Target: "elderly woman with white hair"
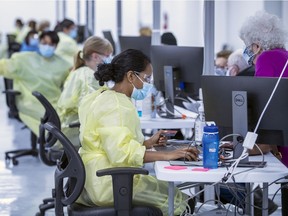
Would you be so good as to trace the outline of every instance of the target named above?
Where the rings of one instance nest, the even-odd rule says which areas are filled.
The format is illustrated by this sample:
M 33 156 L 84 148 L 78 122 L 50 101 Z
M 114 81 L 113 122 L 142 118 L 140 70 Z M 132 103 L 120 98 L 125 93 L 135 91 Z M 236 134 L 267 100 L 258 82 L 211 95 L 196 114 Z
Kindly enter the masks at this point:
M 243 50 L 242 49 L 238 49 L 232 53 L 228 58 L 227 64 L 228 68 L 226 76 L 236 76 L 242 71 L 249 67 L 248 63 L 245 60 L 242 54 L 243 54 Z
M 288 58 L 288 53 L 285 48 L 285 44 L 287 41 L 287 32 L 282 28 L 280 19 L 276 16 L 263 11 L 259 11 L 254 16 L 248 17 L 242 26 L 240 30 L 240 37 L 246 45 L 246 49 L 244 50 L 243 55 L 249 65 L 255 64 L 255 76 L 274 77 L 278 77 L 280 74 Z M 288 77 L 288 69 L 285 70 L 284 77 Z

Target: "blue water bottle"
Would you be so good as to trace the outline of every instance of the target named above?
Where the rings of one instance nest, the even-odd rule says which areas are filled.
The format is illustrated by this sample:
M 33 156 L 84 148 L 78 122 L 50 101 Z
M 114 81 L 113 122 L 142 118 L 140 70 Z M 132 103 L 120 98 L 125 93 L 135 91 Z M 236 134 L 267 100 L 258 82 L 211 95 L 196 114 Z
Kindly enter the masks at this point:
M 202 140 L 203 150 L 203 164 L 204 168 L 214 169 L 218 168 L 218 159 L 219 139 L 219 134 L 218 127 L 215 125 L 213 124 L 209 126 L 207 124 L 204 128 L 204 131 Z

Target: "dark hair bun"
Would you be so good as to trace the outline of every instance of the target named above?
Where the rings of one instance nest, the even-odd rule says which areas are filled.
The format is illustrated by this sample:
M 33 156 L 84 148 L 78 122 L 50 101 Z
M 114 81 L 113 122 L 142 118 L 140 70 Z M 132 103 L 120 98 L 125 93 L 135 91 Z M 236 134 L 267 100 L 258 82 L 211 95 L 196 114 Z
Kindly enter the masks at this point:
M 99 81 L 99 85 L 102 86 L 108 81 L 111 80 L 115 80 L 113 79 L 114 75 L 114 68 L 112 64 L 110 63 L 108 64 L 99 64 L 98 67 L 97 71 L 94 73 L 95 79 Z

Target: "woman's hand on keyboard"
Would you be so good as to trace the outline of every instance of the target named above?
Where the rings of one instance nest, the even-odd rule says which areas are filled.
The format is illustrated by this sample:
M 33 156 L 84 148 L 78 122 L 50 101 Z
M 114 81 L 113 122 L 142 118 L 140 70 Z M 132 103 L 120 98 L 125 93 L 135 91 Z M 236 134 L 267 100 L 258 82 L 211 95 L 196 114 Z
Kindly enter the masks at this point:
M 197 161 L 198 159 L 199 150 L 195 147 L 186 147 L 188 148 L 183 148 L 175 150 L 176 151 L 167 152 L 169 159 L 167 160 L 175 160 L 181 158 L 185 158 L 186 160 L 193 161 Z

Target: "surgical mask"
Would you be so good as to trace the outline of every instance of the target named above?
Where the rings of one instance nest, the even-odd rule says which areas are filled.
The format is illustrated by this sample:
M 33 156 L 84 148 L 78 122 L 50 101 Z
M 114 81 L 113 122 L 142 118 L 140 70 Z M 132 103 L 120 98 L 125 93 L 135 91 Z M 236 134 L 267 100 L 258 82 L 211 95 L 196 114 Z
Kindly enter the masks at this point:
M 143 88 L 141 89 L 137 89 L 132 83 L 133 87 L 133 91 L 131 97 L 132 98 L 135 100 L 143 100 L 148 94 L 153 87 L 153 85 L 148 83 L 144 82 L 141 80 L 143 83 Z
M 106 57 L 102 58 L 102 60 L 104 64 L 108 64 L 111 63 L 112 59 L 112 56 L 108 56 L 110 57 Z
M 76 39 L 77 35 L 77 29 L 75 28 L 73 29 L 69 32 L 69 36 L 74 39 Z
M 153 84 L 151 84 L 147 82 L 143 82 L 141 78 L 136 74 L 140 72 L 136 72 L 136 71 L 134 72 L 136 76 L 143 84 L 143 88 L 141 89 L 137 89 L 132 82 L 133 87 L 133 91 L 131 97 L 135 100 L 142 100 L 146 97 L 153 87 Z
M 220 76 L 225 76 L 227 72 L 227 69 L 218 67 L 215 67 L 214 69 L 215 75 Z
M 32 46 L 38 46 L 39 41 L 38 38 L 30 38 L 29 41 L 29 45 Z
M 251 46 L 247 46 L 244 50 L 243 53 L 243 57 L 247 63 L 247 64 L 251 66 L 252 65 L 254 60 L 256 56 L 256 54 L 254 54 L 252 50 L 249 48 Z
M 53 46 L 40 44 L 39 47 L 39 51 L 42 56 L 46 58 L 49 58 L 53 56 L 54 55 L 55 47 Z
M 47 27 L 43 29 L 43 33 L 44 32 L 50 31 L 50 29 L 51 28 Z

